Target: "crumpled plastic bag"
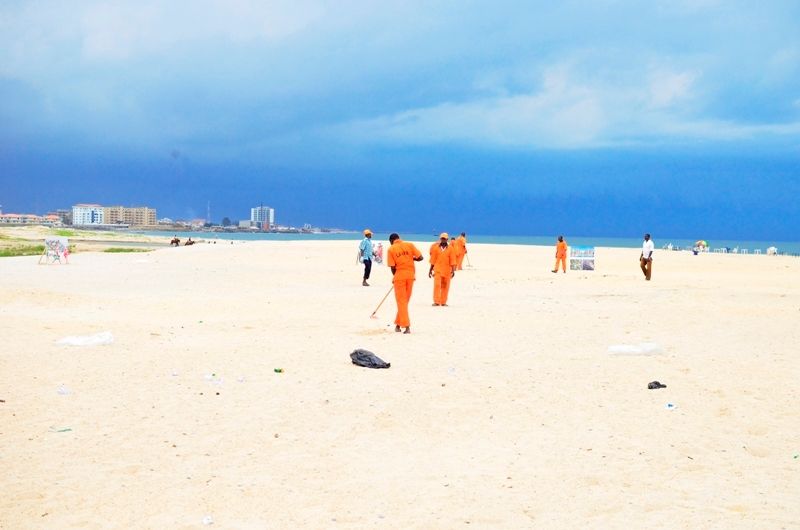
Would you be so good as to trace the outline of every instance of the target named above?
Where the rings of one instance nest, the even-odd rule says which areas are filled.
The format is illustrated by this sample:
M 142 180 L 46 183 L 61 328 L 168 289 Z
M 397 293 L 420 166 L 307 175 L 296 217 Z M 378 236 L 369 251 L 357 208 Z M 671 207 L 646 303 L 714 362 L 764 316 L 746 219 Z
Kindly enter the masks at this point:
M 112 343 L 114 339 L 112 333 L 108 331 L 97 333 L 98 334 L 83 336 L 71 336 L 65 337 L 57 341 L 56 344 L 74 346 L 91 346 L 108 344 Z
M 355 349 L 350 355 L 353 364 L 364 367 L 371 368 L 388 368 L 392 365 L 384 361 L 368 350 L 360 349 Z

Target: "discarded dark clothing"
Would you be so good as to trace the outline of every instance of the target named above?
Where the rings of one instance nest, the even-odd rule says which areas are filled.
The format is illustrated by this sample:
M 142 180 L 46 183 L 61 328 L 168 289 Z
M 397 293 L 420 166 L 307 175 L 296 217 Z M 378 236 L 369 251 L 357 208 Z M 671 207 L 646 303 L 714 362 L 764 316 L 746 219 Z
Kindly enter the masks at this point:
M 350 355 L 353 364 L 364 367 L 371 368 L 389 368 L 391 364 L 385 362 L 368 350 L 360 349 L 355 349 Z
M 667 386 L 657 381 L 653 381 L 648 384 L 648 389 L 655 389 L 666 388 Z

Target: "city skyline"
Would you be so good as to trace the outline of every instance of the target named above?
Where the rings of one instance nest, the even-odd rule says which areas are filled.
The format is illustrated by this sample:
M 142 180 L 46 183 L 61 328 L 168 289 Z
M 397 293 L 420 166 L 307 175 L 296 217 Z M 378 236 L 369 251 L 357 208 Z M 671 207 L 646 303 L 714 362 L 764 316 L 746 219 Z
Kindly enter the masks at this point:
M 282 224 L 427 232 L 447 226 L 482 234 L 571 234 L 631 237 L 647 232 L 675 237 L 799 240 L 792 221 L 800 217 L 800 36 L 800 4 L 782 0 L 758 4 L 711 0 L 564 2 L 560 3 L 503 1 L 494 3 L 348 2 L 334 6 L 318 1 L 219 4 L 205 1 L 158 3 L 80 1 L 74 4 L 6 2 L 0 8 L 0 200 L 6 212 L 46 212 L 83 202 L 150 205 L 164 218 L 205 218 L 210 200 L 213 220 L 246 219 L 248 209 L 264 200 L 281 213 Z

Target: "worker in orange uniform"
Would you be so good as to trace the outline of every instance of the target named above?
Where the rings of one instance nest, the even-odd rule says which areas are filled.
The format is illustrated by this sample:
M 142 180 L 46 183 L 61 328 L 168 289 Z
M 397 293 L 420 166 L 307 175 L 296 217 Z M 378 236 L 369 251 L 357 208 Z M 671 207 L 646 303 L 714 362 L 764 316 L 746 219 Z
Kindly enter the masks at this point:
M 567 244 L 564 240 L 563 235 L 559 235 L 556 247 L 556 252 L 555 254 L 556 260 L 554 268 L 555 269 L 550 272 L 557 273 L 559 267 L 559 261 L 561 263 L 563 272 L 566 273 Z
M 456 247 L 457 269 L 462 271 L 462 265 L 464 258 L 467 254 L 466 241 L 466 236 L 465 232 L 461 232 L 460 236 L 456 240 Z
M 446 306 L 448 297 L 450 282 L 454 275 L 457 264 L 457 260 L 454 248 L 448 245 L 448 234 L 443 232 L 440 236 L 440 241 L 431 245 L 430 250 L 430 269 L 428 275 L 429 278 L 434 278 L 433 297 L 433 306 Z
M 410 242 L 402 241 L 397 233 L 392 233 L 389 238 L 390 246 L 387 253 L 387 263 L 393 273 L 393 284 L 397 306 L 396 324 L 395 331 L 400 332 L 402 327 L 406 327 L 404 334 L 410 334 L 410 319 L 408 311 L 408 305 L 412 292 L 415 275 L 415 268 L 414 261 L 422 261 L 423 257 L 420 251 Z

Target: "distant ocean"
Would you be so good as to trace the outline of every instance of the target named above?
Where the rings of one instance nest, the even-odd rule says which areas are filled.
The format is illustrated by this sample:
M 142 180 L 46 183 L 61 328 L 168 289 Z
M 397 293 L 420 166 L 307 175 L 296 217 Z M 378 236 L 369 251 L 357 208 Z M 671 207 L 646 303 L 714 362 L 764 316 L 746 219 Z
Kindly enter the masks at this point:
M 183 242 L 189 237 L 208 240 L 290 241 L 337 240 L 360 241 L 363 237 L 360 232 L 335 233 L 268 233 L 256 232 L 252 233 L 232 232 L 175 232 Z M 766 253 L 766 249 L 774 245 L 781 254 L 800 255 L 800 242 L 762 241 L 708 240 L 709 248 L 747 249 L 750 254 L 756 249 L 760 249 L 762 253 Z M 550 236 L 508 236 L 467 234 L 468 243 L 523 245 L 554 246 L 557 238 Z M 643 241 L 639 238 L 582 237 L 564 235 L 570 246 L 585 246 L 627 248 L 639 248 Z M 654 238 L 656 248 L 661 249 L 669 244 L 679 248 L 693 247 L 695 240 L 676 238 Z M 404 240 L 419 242 L 436 241 L 439 234 L 399 233 Z M 137 232 L 153 237 L 163 237 L 168 241 L 174 233 L 159 230 L 158 232 Z M 373 236 L 374 241 L 388 241 L 389 233 L 376 232 Z

